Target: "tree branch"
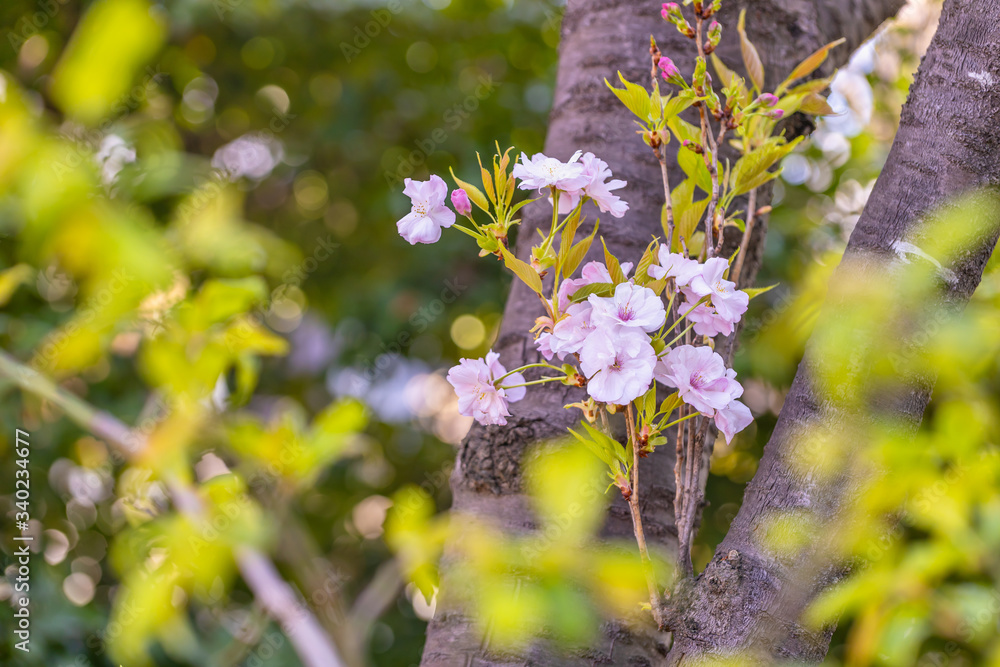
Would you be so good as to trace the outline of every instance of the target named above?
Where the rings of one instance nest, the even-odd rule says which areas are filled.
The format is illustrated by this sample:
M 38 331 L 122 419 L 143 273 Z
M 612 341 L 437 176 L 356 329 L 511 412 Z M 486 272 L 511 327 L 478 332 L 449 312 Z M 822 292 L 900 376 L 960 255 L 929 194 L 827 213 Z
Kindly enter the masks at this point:
M 307 667 L 339 667 L 343 664 L 335 648 L 307 607 L 299 601 L 292 589 L 282 578 L 271 561 L 256 549 L 244 546 L 236 550 L 235 557 L 242 577 L 259 602 L 281 626 L 302 660 Z M 145 439 L 109 413 L 98 410 L 75 395 L 61 388 L 49 379 L 0 350 L 0 377 L 8 377 L 24 391 L 40 397 L 58 407 L 77 425 L 104 440 L 127 459 L 140 454 L 145 446 Z M 167 478 L 166 483 L 175 506 L 182 513 L 196 515 L 201 512 L 201 501 L 191 488 L 175 478 Z

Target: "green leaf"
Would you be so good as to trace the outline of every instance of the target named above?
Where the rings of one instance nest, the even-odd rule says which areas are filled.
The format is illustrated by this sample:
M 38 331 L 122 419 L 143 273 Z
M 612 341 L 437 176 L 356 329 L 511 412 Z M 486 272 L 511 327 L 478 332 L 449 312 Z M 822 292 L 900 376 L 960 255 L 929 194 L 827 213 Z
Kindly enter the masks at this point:
M 698 202 L 693 202 L 694 188 L 694 180 L 689 178 L 684 181 L 671 192 L 671 199 L 674 212 L 675 227 L 677 231 L 678 238 L 676 242 L 677 247 L 679 251 L 679 239 L 683 238 L 687 243 L 691 239 L 709 203 L 710 199 L 706 198 Z
M 564 221 L 560 241 L 558 256 L 560 266 L 572 247 L 575 240 L 576 233 L 581 223 L 581 209 L 574 210 L 570 216 Z M 566 272 L 564 268 L 563 275 L 567 276 L 572 274 Z
M 458 178 L 449 166 L 449 170 L 453 179 L 458 186 L 466 192 L 470 199 L 477 207 L 486 212 L 489 212 L 489 204 L 483 192 L 475 186 Z
M 596 223 L 593 233 L 582 240 L 571 248 L 564 259 L 562 266 L 563 276 L 566 277 L 572 276 L 585 257 L 597 232 L 597 226 Z
M 22 263 L 0 272 L 0 306 L 6 305 L 16 291 L 18 287 L 29 282 L 35 271 L 27 264 Z
M 621 443 L 585 422 L 580 423 L 594 441 L 603 443 L 609 450 L 613 452 L 615 459 L 624 464 L 627 469 L 631 469 L 632 457 L 627 457 L 625 448 Z
M 685 148 L 679 147 L 677 157 L 678 164 L 684 172 L 688 178 L 692 178 L 699 187 L 707 193 L 712 193 L 712 179 L 703 157 Z M 675 117 L 668 120 L 668 125 L 680 143 L 687 141 L 701 143 L 701 135 L 699 129 L 679 118 Z
M 742 9 L 740 15 L 737 29 L 739 34 L 741 46 L 741 52 L 746 70 L 758 93 L 764 89 L 764 69 L 758 53 L 756 49 L 747 36 L 745 30 L 745 22 L 746 10 Z
M 190 310 L 186 312 L 183 321 L 195 330 L 202 330 L 214 324 L 226 321 L 236 315 L 247 312 L 255 304 L 264 301 L 267 295 L 267 286 L 262 278 L 254 276 L 240 279 L 214 279 L 206 281 L 192 302 Z
M 164 27 L 149 3 L 144 0 L 101 0 L 92 4 L 84 16 L 54 70 L 51 87 L 52 98 L 64 112 L 90 125 L 112 113 L 123 99 L 136 104 L 145 99 L 147 93 L 141 88 L 156 86 L 155 75 L 147 76 L 143 84 L 134 89 L 141 91 L 142 99 L 135 99 L 140 93 L 132 92 L 137 73 L 159 50 L 166 34 Z
M 829 104 L 827 99 L 816 93 L 809 93 L 803 99 L 799 106 L 799 112 L 815 116 L 821 116 L 832 115 L 836 113 Z
M 773 289 L 778 286 L 779 282 L 770 286 L 765 287 L 753 288 L 747 288 L 742 291 L 746 292 L 749 296 L 751 300 L 752 299 Z
M 679 393 L 675 391 L 671 394 L 661 403 L 657 414 L 663 414 L 665 419 L 680 405 L 682 401 L 679 396 Z
M 643 421 L 648 423 L 656 413 L 656 384 L 654 381 L 651 386 L 641 399 L 641 409 Z
M 625 277 L 620 265 L 619 260 L 608 250 L 603 237 L 602 238 L 602 244 L 604 248 L 605 262 L 612 280 L 615 285 L 625 282 Z
M 652 107 L 650 95 L 642 86 L 627 81 L 619 70 L 618 75 L 625 88 L 621 89 L 616 88 L 605 78 L 605 82 L 608 87 L 630 111 L 645 123 L 650 123 Z
M 541 295 L 543 294 L 541 280 L 536 271 L 527 263 L 517 258 L 505 247 L 501 245 L 500 249 L 504 259 L 505 265 L 532 290 Z
M 635 280 L 637 284 L 643 285 L 651 281 L 648 271 L 649 267 L 652 265 L 655 258 L 655 253 L 654 248 L 657 243 L 655 239 L 646 248 L 636 268 L 634 275 Z
M 683 91 L 677 95 L 669 98 L 667 102 L 664 104 L 662 116 L 663 119 L 669 119 L 677 116 L 691 106 L 695 100 L 695 94 L 691 91 Z
M 592 294 L 603 297 L 610 295 L 614 286 L 612 283 L 591 283 L 580 288 L 571 296 L 570 301 L 576 303 L 586 300 Z
M 729 194 L 730 199 L 762 185 L 776 176 L 777 172 L 768 175 L 767 170 L 795 148 L 803 137 L 798 137 L 791 142 L 783 143 L 783 139 L 779 137 L 774 137 L 758 149 L 745 155 L 738 160 L 733 170 L 732 182 L 733 186 Z
M 841 38 L 822 47 L 810 55 L 794 68 L 792 72 L 778 88 L 776 92 L 780 94 L 780 92 L 786 89 L 789 84 L 812 73 L 825 61 L 831 49 L 845 42 L 846 38 Z

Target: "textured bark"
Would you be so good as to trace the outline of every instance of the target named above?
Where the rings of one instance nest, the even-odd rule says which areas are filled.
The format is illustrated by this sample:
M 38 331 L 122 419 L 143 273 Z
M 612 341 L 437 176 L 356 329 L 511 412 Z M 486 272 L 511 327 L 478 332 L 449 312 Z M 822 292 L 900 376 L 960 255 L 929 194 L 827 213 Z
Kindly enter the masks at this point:
M 564 22 L 557 82 L 545 153 L 565 160 L 577 150 L 591 151 L 608 162 L 617 177 L 629 181 L 620 194 L 632 207 L 624 219 L 603 218 L 600 227 L 611 251 L 624 261 L 636 262 L 653 235 L 662 235 L 659 219 L 664 192 L 657 162 L 638 136 L 626 110 L 607 89 L 603 79 L 615 81 L 618 69 L 629 79 L 649 85 L 648 35 L 654 34 L 661 49 L 686 70 L 693 68 L 694 44 L 659 17 L 659 3 L 644 0 L 569 0 Z M 560 434 L 579 420 L 579 413 L 562 408 L 580 394 L 555 383 L 530 388 L 528 398 L 512 406 L 513 416 L 506 427 L 473 427 L 461 446 L 452 479 L 453 511 L 482 518 L 514 534 L 536 527 L 521 491 L 521 457 L 528 446 Z M 742 70 L 735 28 L 740 8 L 747 8 L 747 30 L 760 49 L 769 85 L 774 85 L 808 54 L 826 43 L 845 36 L 847 44 L 836 49 L 818 74 L 827 74 L 847 60 L 851 53 L 903 4 L 902 0 L 725 0 L 720 20 L 726 29 L 718 55 L 732 68 Z M 568 656 L 540 643 L 525 658 L 505 658 L 494 653 L 458 606 L 445 596 L 429 628 L 422 665 L 514 664 L 550 665 L 607 664 L 649 665 L 663 662 L 667 649 L 663 635 L 635 636 L 620 623 L 609 622 L 591 648 Z M 644 461 L 641 473 L 644 527 L 651 547 L 675 552 L 673 447 L 668 444 Z M 542 312 L 536 296 L 520 283 L 514 283 L 495 348 L 508 368 L 539 360 L 528 331 Z M 519 257 L 526 258 L 537 226 L 548 226 L 552 209 L 541 202 L 526 207 L 517 249 Z M 742 285 L 752 284 L 758 270 L 767 226 L 765 217 L 755 229 L 741 279 Z M 610 510 L 606 531 L 609 536 L 632 537 L 628 506 L 618 497 Z M 793 116 L 786 129 L 789 136 L 808 130 L 810 125 Z M 673 167 L 670 176 L 673 187 L 683 181 L 683 173 Z M 765 190 L 758 199 L 759 207 L 768 204 L 770 193 Z M 598 215 L 593 207 L 585 213 L 592 222 Z M 444 592 L 449 589 L 446 566 Z
M 693 664 L 696 656 L 746 650 L 766 664 L 780 657 L 819 662 L 825 656 L 832 628 L 814 633 L 797 623 L 804 604 L 838 576 L 838 565 L 822 548 L 819 534 L 812 547 L 791 558 L 778 558 L 761 546 L 759 538 L 772 512 L 791 509 L 806 510 L 822 518 L 835 517 L 848 490 L 818 483 L 808 467 L 789 463 L 805 461 L 812 443 L 802 432 L 837 408 L 817 396 L 810 380 L 818 352 L 811 346 L 800 366 L 758 470 L 747 489 L 741 509 L 707 569 L 697 581 L 676 624 L 671 664 Z M 995 19 L 1000 8 L 998 0 L 946 0 L 938 29 L 913 84 L 890 155 L 848 245 L 845 257 L 832 280 L 844 279 L 860 270 L 875 285 L 889 285 L 899 262 L 891 245 L 910 236 L 928 213 L 964 193 L 1000 183 L 1000 133 L 1000 26 Z M 941 303 L 947 310 L 963 306 L 976 288 L 996 242 L 1000 215 L 992 198 L 992 208 L 965 222 L 981 230 L 978 243 L 952 268 L 958 280 L 942 283 Z M 920 421 L 930 397 L 930 386 L 925 378 L 903 379 L 909 389 L 879 405 L 912 424 Z M 849 302 L 829 305 L 826 317 L 843 316 Z

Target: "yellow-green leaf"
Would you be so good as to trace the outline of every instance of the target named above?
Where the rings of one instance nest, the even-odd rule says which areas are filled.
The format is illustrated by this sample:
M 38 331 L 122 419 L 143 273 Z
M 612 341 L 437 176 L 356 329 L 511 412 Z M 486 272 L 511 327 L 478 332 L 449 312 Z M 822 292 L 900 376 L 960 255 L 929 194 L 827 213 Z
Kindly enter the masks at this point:
M 501 245 L 500 248 L 504 258 L 505 265 L 532 290 L 541 295 L 543 293 L 541 280 L 537 272 L 527 263 L 517 258 L 505 247 Z
M 845 42 L 846 38 L 841 38 L 822 47 L 809 56 L 794 68 L 792 72 L 778 88 L 778 92 L 786 89 L 789 84 L 812 73 L 825 61 L 831 49 Z
M 607 249 L 605 241 L 602 236 L 602 244 L 604 248 L 605 262 L 612 280 L 615 285 L 625 282 L 625 277 L 620 265 L 619 260 Z
M 489 211 L 489 205 L 485 196 L 481 190 L 475 186 L 460 179 L 456 176 L 451 168 L 449 168 L 453 179 L 458 186 L 466 192 L 472 202 L 480 209 L 487 212 Z
M 85 123 L 94 123 L 114 112 L 115 108 L 127 101 L 133 106 L 145 100 L 145 87 L 154 86 L 156 74 L 148 74 L 141 86 L 133 88 L 135 77 L 140 70 L 159 50 L 165 36 L 165 29 L 152 10 L 151 4 L 143 0 L 100 0 L 91 5 L 82 19 L 54 71 L 51 86 L 52 97 L 62 110 Z M 138 93 L 129 90 L 142 91 L 142 99 L 134 99 Z
M 746 292 L 749 296 L 751 300 L 752 299 L 773 289 L 778 286 L 778 283 L 765 287 L 753 288 L 747 288 L 742 291 Z
M 835 112 L 829 104 L 827 99 L 816 93 L 809 93 L 803 99 L 799 106 L 799 111 L 806 114 L 817 116 L 833 115 Z
M 621 89 L 616 88 L 605 78 L 605 82 L 608 87 L 630 111 L 645 123 L 649 122 L 652 109 L 650 94 L 643 87 L 628 81 L 624 77 L 619 70 L 618 75 L 625 88 Z
M 762 91 L 764 87 L 764 82 L 765 78 L 763 65 L 756 49 L 747 36 L 745 29 L 745 23 L 746 9 L 741 10 L 738 25 L 738 31 L 740 38 L 742 56 L 746 70 L 757 91 Z
M 28 265 L 22 263 L 0 272 L 0 306 L 6 305 L 19 286 L 28 282 L 33 274 L 33 269 Z

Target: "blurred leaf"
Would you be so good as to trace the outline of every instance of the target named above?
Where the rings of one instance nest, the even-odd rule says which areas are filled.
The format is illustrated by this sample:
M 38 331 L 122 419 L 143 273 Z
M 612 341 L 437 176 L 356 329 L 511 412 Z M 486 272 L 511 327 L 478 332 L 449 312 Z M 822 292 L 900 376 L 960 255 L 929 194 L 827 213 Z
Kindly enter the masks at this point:
M 52 96 L 64 111 L 86 123 L 95 123 L 104 117 L 130 105 L 144 101 L 147 93 L 143 90 L 140 99 L 131 99 L 137 94 L 128 92 L 138 71 L 160 48 L 167 32 L 161 22 L 153 13 L 151 5 L 144 0 L 99 0 L 92 4 L 81 21 L 53 73 Z M 145 88 L 156 83 L 148 77 L 141 86 Z

